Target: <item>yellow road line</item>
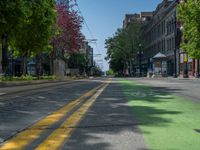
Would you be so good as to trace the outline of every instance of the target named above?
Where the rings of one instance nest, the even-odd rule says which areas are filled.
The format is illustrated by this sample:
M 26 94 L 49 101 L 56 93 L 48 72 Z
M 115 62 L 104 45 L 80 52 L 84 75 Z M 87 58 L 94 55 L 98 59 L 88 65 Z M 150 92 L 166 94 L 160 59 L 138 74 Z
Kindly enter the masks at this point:
M 56 150 L 60 149 L 63 145 L 69 138 L 71 134 L 74 129 L 73 127 L 77 125 L 86 113 L 88 110 L 90 108 L 97 98 L 103 91 L 109 83 L 108 83 L 104 86 L 87 101 L 75 112 L 67 119 L 65 121 L 60 127 L 53 131 L 51 135 L 42 143 L 35 149 L 38 150 Z
M 57 122 L 65 116 L 66 114 L 67 113 L 75 107 L 80 104 L 83 99 L 95 94 L 93 93 L 105 84 L 101 84 L 101 85 L 91 90 L 83 95 L 77 99 L 72 101 L 50 115 L 46 117 L 30 127 L 16 135 L 16 136 L 12 138 L 6 142 L 1 146 L 0 145 L 0 150 L 21 150 L 23 149 L 32 142 L 36 139 L 40 137 L 40 136 L 48 127 Z

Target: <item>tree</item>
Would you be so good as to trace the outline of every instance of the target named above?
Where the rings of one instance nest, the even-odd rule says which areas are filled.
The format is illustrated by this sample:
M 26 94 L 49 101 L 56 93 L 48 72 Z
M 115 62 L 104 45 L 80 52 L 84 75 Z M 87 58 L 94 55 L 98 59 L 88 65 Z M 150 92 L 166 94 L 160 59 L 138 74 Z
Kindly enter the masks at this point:
M 68 64 L 69 68 L 78 68 L 81 74 L 85 71 L 87 64 L 87 62 L 85 54 L 79 53 L 80 52 L 75 52 L 72 54 L 71 55 L 69 59 Z
M 49 43 L 51 38 L 54 33 L 54 27 L 56 15 L 55 6 L 55 0 L 44 0 L 40 1 L 36 0 L 16 0 L 10 1 L 2 0 L 0 3 L 0 30 L 1 28 L 0 34 L 4 46 L 3 48 L 3 52 L 5 55 L 9 45 L 15 50 L 15 53 L 24 58 L 23 69 L 23 74 L 27 73 L 26 72 L 26 59 L 31 56 L 39 54 L 48 49 L 50 49 Z M 7 65 L 3 63 L 3 69 Z M 6 59 L 6 56 L 2 57 Z
M 13 37 L 17 34 L 16 32 L 19 26 L 21 25 L 22 21 L 25 17 L 27 12 L 27 8 L 24 0 L 17 0 L 13 1 L 1 0 L 0 3 L 0 43 L 2 43 L 2 54 L 3 52 L 2 61 L 2 68 L 4 73 L 6 71 L 7 63 L 7 53 L 9 44 Z
M 178 16 L 183 26 L 183 36 L 185 40 L 185 41 L 182 45 L 181 43 L 181 48 L 185 51 L 193 58 L 195 58 L 200 59 L 200 14 L 200 0 L 186 0 L 188 1 L 184 3 L 180 3 L 178 9 Z
M 107 51 L 107 55 L 106 60 L 109 60 L 110 66 L 110 68 L 114 71 L 120 73 L 124 73 L 129 67 L 129 75 L 131 75 L 133 71 L 132 72 L 133 64 L 133 60 L 136 59 L 137 55 L 137 51 L 139 50 L 139 45 L 142 44 L 143 44 L 142 29 L 142 22 L 138 21 L 133 21 L 127 28 L 123 29 L 118 29 L 114 36 L 112 38 L 108 38 L 105 43 L 106 45 Z
M 79 15 L 77 11 L 73 9 L 74 5 L 73 0 L 67 1 L 63 0 L 59 0 L 57 3 L 56 8 L 58 14 L 57 19 L 57 26 L 59 29 L 59 33 L 52 39 L 52 43 L 54 48 L 54 50 L 56 57 L 58 57 L 63 58 L 65 55 L 65 53 L 72 53 L 79 50 L 81 46 L 82 40 L 83 42 L 83 37 L 81 31 L 82 18 Z
M 9 34 L 9 36 L 14 35 L 15 35 L 15 30 L 21 22 L 25 16 L 26 10 L 27 9 L 25 4 L 24 0 L 17 0 L 13 1 L 1 0 L 0 3 L 0 33 L 0 37 L 4 36 L 4 37 Z
M 118 30 L 115 34 L 115 36 L 111 38 L 108 38 L 105 43 L 106 45 L 107 51 L 107 55 L 106 60 L 109 60 L 110 68 L 114 70 L 113 71 L 117 72 L 121 72 L 121 74 L 126 67 L 126 53 L 124 48 L 124 44 L 121 42 L 120 41 L 121 30 Z
M 105 73 L 108 75 L 114 75 L 114 73 L 112 69 L 110 69 Z
M 22 19 L 20 24 L 17 28 L 15 32 L 16 34 L 13 39 L 12 45 L 18 53 L 23 59 L 22 70 L 23 74 L 26 74 L 26 68 L 27 58 L 33 56 L 40 55 L 44 52 L 51 49 L 50 42 L 50 40 L 54 34 L 55 30 L 55 21 L 56 17 L 55 4 L 54 0 L 44 0 L 40 1 L 36 0 L 25 0 L 25 5 L 27 9 L 25 18 L 23 20 Z

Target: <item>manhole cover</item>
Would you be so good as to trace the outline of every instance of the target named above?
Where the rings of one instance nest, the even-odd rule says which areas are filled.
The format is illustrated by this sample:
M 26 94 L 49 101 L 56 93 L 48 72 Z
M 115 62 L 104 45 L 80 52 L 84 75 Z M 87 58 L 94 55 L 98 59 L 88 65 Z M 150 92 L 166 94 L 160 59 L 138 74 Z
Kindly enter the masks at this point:
M 200 133 L 200 129 L 193 129 L 197 132 Z

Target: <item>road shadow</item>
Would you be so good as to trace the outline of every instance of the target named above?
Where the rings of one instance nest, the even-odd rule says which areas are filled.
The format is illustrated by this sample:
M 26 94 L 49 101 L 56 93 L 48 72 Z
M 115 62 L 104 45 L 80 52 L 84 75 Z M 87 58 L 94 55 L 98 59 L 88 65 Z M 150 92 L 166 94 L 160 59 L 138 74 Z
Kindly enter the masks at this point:
M 147 150 L 148 146 L 145 142 L 138 125 L 149 126 L 155 126 L 164 127 L 169 125 L 173 120 L 162 118 L 157 115 L 176 115 L 182 113 L 177 111 L 170 111 L 163 109 L 159 109 L 149 106 L 140 106 L 130 107 L 122 91 L 122 88 L 120 84 L 116 82 L 109 85 L 107 88 L 100 96 L 84 118 L 77 127 L 76 125 L 75 130 L 70 138 L 65 145 L 63 149 L 78 150 L 123 150 Z M 152 94 L 150 98 L 139 97 L 135 100 L 145 100 L 151 102 L 161 102 L 159 97 L 153 96 Z M 170 97 L 162 98 L 165 102 L 170 99 Z M 142 118 L 136 121 L 136 114 L 138 118 Z M 129 89 L 125 90 L 125 92 L 130 92 Z M 150 134 L 152 133 L 146 132 L 144 134 Z

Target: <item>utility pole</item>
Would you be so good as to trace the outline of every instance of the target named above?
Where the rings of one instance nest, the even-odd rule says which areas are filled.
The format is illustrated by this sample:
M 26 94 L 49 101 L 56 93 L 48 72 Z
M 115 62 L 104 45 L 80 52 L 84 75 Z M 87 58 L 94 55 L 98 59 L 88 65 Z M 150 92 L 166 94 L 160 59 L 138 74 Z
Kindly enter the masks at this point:
M 139 52 L 137 53 L 139 58 L 139 77 L 143 76 L 142 75 L 142 58 L 143 52 L 141 48 L 143 47 L 141 46 L 143 45 L 139 44 Z
M 173 77 L 176 78 L 177 78 L 177 50 L 179 47 L 178 43 L 177 40 L 178 42 L 177 37 L 178 39 L 177 32 L 178 28 L 177 27 L 177 13 L 175 10 L 174 16 L 175 20 L 174 23 L 175 29 L 174 33 L 175 37 L 175 42 L 174 57 L 174 72 Z
M 199 72 L 200 74 L 200 68 L 199 64 L 200 62 L 198 58 L 197 60 L 197 73 L 196 77 L 199 78 L 200 76 Z

